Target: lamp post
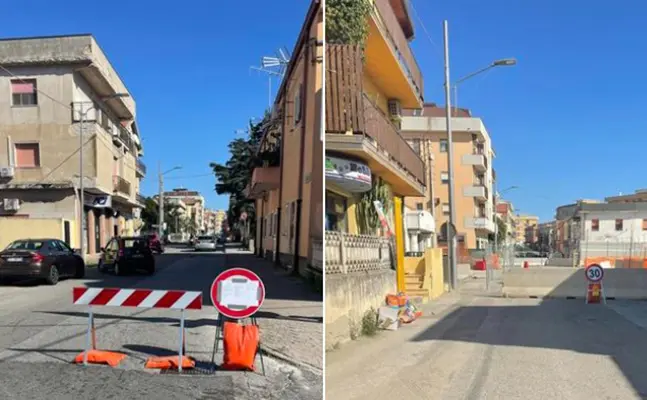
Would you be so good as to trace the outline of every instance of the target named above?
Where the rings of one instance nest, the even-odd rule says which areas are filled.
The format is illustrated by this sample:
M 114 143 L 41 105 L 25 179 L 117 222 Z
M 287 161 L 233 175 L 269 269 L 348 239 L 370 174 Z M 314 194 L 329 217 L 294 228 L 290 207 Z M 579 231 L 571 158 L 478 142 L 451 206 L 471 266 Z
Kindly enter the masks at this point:
M 445 88 L 446 108 L 446 124 L 448 148 L 448 197 L 450 212 L 450 217 L 449 226 L 454 227 L 451 237 L 448 237 L 448 243 L 450 270 L 452 289 L 456 289 L 458 285 L 456 245 L 455 241 L 456 213 L 454 201 L 453 159 L 453 150 L 451 120 L 451 91 L 449 57 L 448 28 L 448 20 L 443 21 L 444 39 L 444 62 L 445 80 L 444 84 Z M 517 64 L 515 59 L 503 59 L 498 60 L 487 66 L 456 81 L 453 86 L 456 94 L 457 90 L 457 85 L 467 80 L 492 68 L 500 66 L 509 66 Z
M 181 166 L 176 166 L 162 173 L 161 166 L 161 162 L 158 162 L 158 180 L 159 184 L 158 207 L 159 214 L 158 217 L 158 235 L 160 239 L 163 237 L 164 211 L 164 199 L 163 180 L 163 176 L 173 171 L 178 170 L 182 168 Z
M 96 109 L 94 104 L 86 109 L 83 106 L 84 102 L 81 102 L 80 119 L 79 150 L 79 159 L 80 157 L 79 166 L 79 190 L 80 212 L 79 234 L 80 244 L 80 249 L 81 257 L 85 258 L 86 250 L 85 241 L 85 215 L 84 176 L 84 161 L 83 152 L 84 146 L 85 120 L 89 111 Z M 117 98 L 129 97 L 129 94 L 125 93 L 117 93 L 115 94 L 101 97 L 101 100 L 105 101 L 110 99 Z

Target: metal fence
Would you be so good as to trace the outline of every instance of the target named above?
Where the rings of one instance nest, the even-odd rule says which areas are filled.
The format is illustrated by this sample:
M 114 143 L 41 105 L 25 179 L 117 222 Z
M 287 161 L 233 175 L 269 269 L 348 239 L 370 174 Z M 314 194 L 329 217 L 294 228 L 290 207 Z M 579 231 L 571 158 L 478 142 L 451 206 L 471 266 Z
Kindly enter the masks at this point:
M 589 265 L 593 263 L 603 264 L 607 263 L 609 267 L 624 268 L 640 268 L 647 267 L 647 242 L 637 241 L 631 241 L 627 242 L 614 240 L 601 241 L 591 241 L 583 240 L 580 244 L 580 252 L 579 265 Z
M 333 231 L 325 231 L 325 274 L 333 274 L 359 272 L 390 269 L 392 262 L 389 240 L 385 238 L 366 235 L 354 235 Z

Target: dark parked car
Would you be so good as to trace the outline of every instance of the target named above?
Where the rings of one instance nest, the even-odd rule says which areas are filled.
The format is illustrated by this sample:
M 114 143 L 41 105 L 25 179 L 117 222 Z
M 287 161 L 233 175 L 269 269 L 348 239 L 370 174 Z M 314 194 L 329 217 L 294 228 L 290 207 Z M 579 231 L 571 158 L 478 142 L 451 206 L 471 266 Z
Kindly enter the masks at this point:
M 0 253 L 0 278 L 37 278 L 44 279 L 48 284 L 53 285 L 57 284 L 60 278 L 65 277 L 83 278 L 85 274 L 85 266 L 83 258 L 72 249 L 63 241 L 56 239 L 25 239 L 15 241 Z
M 122 275 L 140 270 L 152 275 L 155 271 L 155 259 L 147 237 L 113 237 L 102 250 L 102 255 L 99 261 L 98 269 L 101 272 L 113 271 L 115 275 Z

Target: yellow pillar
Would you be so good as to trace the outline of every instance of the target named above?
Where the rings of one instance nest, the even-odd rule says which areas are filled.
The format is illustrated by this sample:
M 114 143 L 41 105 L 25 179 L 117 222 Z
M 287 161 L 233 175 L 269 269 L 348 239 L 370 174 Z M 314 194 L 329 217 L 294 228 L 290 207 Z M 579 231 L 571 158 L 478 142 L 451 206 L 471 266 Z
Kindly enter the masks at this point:
M 395 196 L 394 199 L 394 214 L 396 257 L 396 279 L 398 292 L 405 292 L 404 267 L 404 234 L 403 229 L 402 198 Z

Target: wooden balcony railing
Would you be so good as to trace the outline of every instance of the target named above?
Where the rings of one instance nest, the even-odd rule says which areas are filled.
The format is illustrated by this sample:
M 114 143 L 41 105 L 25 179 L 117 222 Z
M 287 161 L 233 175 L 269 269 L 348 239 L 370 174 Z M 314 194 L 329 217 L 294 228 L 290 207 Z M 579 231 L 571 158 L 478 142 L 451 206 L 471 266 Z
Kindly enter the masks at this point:
M 381 29 L 391 43 L 398 54 L 398 59 L 401 65 L 407 74 L 411 82 L 416 89 L 420 98 L 424 97 L 424 91 L 422 73 L 410 47 L 409 43 L 395 14 L 389 0 L 374 0 L 374 7 L 382 24 Z
M 424 162 L 400 134 L 399 130 L 391 121 L 373 102 L 363 91 L 362 85 L 363 67 L 361 51 L 358 46 L 327 44 L 326 101 L 326 132 L 344 134 L 348 131 L 371 138 L 380 148 L 388 153 L 393 160 L 422 184 L 425 185 Z
M 333 231 L 325 231 L 325 274 L 333 274 L 359 272 L 381 270 L 387 270 L 391 268 L 391 253 L 389 240 L 385 238 L 366 235 L 353 235 L 345 233 Z
M 129 182 L 123 178 L 117 175 L 113 176 L 113 188 L 114 192 L 125 194 L 129 196 L 131 195 L 131 186 L 130 182 Z

